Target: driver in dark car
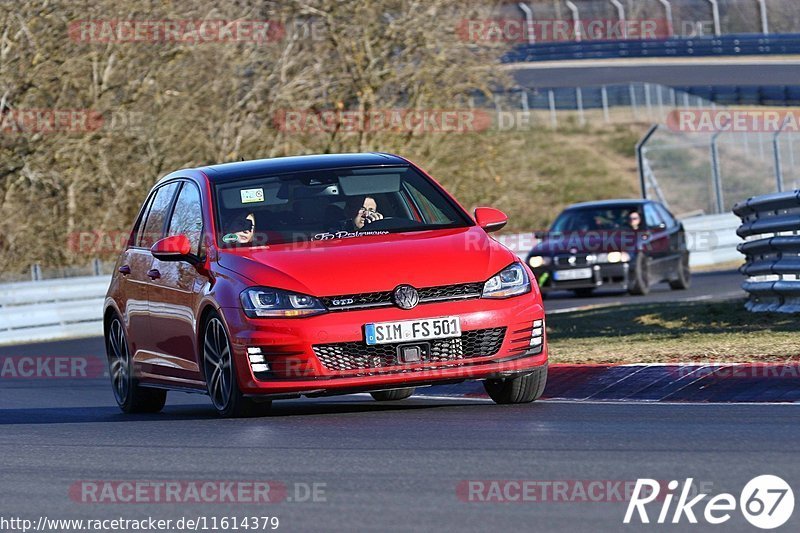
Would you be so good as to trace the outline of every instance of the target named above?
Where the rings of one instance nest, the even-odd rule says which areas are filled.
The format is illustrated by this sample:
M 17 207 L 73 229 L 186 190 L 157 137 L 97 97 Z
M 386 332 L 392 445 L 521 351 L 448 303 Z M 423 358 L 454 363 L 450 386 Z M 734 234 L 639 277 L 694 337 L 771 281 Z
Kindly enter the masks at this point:
M 358 231 L 364 228 L 364 226 L 385 217 L 377 210 L 377 202 L 373 197 L 367 196 L 361 200 L 355 198 L 348 201 L 345 209 L 348 218 L 344 224 L 345 231 Z

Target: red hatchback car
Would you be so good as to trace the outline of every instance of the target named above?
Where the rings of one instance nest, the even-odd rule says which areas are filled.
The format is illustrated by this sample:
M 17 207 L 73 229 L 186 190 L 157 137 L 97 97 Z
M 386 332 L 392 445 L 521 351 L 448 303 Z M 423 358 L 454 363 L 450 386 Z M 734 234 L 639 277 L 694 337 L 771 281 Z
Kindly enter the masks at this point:
M 474 219 L 424 171 L 396 155 L 374 153 L 291 157 L 216 165 L 174 172 L 158 182 L 145 201 L 125 249 L 119 257 L 105 302 L 104 325 L 113 391 L 123 412 L 157 412 L 164 407 L 167 390 L 208 393 L 216 410 L 223 416 L 248 416 L 266 412 L 274 399 L 370 392 L 379 401 L 406 399 L 420 386 L 482 379 L 489 395 L 498 403 L 530 403 L 542 394 L 548 373 L 543 300 L 530 270 L 514 254 L 486 234 L 505 225 L 506 215 L 492 208 L 477 208 Z

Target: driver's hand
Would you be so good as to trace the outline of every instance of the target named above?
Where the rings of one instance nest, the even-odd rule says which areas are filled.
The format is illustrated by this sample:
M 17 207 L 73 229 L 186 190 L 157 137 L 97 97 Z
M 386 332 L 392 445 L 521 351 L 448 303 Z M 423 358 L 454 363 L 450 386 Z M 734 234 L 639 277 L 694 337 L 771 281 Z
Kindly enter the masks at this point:
M 369 211 L 364 215 L 365 223 L 366 224 L 368 224 L 377 220 L 380 220 L 384 218 L 382 214 L 378 212 Z

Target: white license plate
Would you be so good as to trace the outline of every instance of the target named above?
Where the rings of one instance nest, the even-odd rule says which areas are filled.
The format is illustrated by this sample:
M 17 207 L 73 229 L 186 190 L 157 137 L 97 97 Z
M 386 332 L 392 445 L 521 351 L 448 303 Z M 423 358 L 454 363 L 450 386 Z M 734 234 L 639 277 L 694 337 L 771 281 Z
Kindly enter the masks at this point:
M 378 323 L 370 323 L 365 325 L 365 340 L 367 345 L 407 342 L 435 339 L 455 338 L 461 336 L 460 317 L 442 317 L 436 318 Z
M 592 277 L 592 272 L 591 268 L 580 268 L 582 269 L 577 269 L 557 271 L 554 272 L 554 279 L 557 281 L 565 281 L 587 279 Z

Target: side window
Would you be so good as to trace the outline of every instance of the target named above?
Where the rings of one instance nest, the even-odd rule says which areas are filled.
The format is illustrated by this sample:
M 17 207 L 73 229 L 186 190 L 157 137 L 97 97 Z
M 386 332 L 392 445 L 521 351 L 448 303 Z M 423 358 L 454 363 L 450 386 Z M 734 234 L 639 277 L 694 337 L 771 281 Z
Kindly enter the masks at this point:
M 674 218 L 666 209 L 663 205 L 659 204 L 655 204 L 657 210 L 661 216 L 662 219 L 666 224 L 668 228 L 672 228 L 676 226 L 678 222 Z
M 183 234 L 188 237 L 192 245 L 192 253 L 199 255 L 199 250 L 203 225 L 200 193 L 195 185 L 188 182 L 184 182 L 175 204 L 167 235 L 169 236 Z
M 405 183 L 406 187 L 409 194 L 413 199 L 414 202 L 421 212 L 424 222 L 431 224 L 441 223 L 442 224 L 447 224 L 453 222 L 443 214 L 441 210 L 431 202 L 428 198 L 409 183 Z
M 139 234 L 138 246 L 142 247 L 149 248 L 158 240 L 162 238 L 164 225 L 171 204 L 175 193 L 178 187 L 179 183 L 171 183 L 158 189 L 155 195 L 148 213 L 144 227 L 144 231 Z
M 153 199 L 155 195 L 147 196 L 146 202 L 141 209 L 139 217 L 137 220 L 136 225 L 133 231 L 128 246 L 137 246 L 144 228 L 148 214 L 152 204 Z
M 648 228 L 656 228 L 664 223 L 657 211 L 654 208 L 652 204 L 646 204 L 644 208 L 645 223 Z

